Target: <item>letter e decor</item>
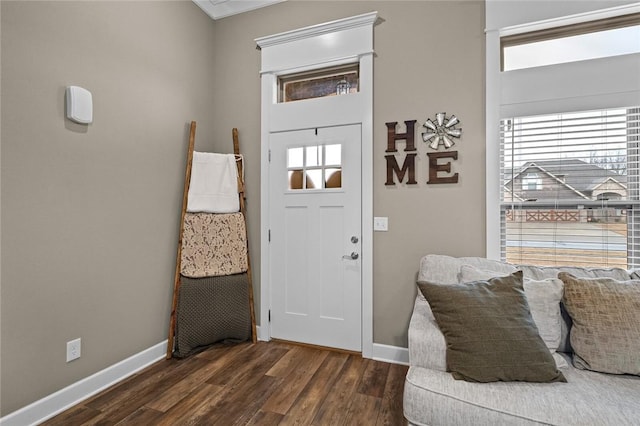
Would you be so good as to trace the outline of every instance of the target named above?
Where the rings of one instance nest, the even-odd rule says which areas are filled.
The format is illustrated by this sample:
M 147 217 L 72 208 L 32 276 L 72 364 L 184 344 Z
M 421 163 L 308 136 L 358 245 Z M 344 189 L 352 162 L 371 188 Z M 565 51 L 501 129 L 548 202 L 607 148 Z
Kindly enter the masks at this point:
M 455 143 L 454 138 L 459 139 L 463 131 L 455 126 L 459 124 L 459 120 L 454 114 L 447 118 L 446 113 L 442 112 L 436 114 L 436 120 L 434 123 L 429 117 L 423 125 L 426 129 L 422 136 L 424 142 L 429 144 L 429 147 L 434 150 L 438 150 L 442 146 L 447 150 L 451 148 Z M 457 151 L 443 151 L 445 152 L 428 153 L 429 161 L 429 177 L 428 184 L 458 183 L 458 173 L 448 176 L 440 176 L 439 172 L 451 173 L 451 161 L 444 163 L 439 163 L 437 159 L 444 158 L 450 158 L 457 161 L 458 155 Z
M 438 173 L 442 172 L 451 173 L 451 162 L 442 163 L 438 163 L 438 159 L 443 158 L 450 158 L 457 161 L 458 156 L 458 152 L 454 151 L 446 152 L 442 152 L 428 153 L 429 161 L 429 177 L 428 184 L 433 184 L 458 183 L 458 172 L 450 176 L 439 176 Z

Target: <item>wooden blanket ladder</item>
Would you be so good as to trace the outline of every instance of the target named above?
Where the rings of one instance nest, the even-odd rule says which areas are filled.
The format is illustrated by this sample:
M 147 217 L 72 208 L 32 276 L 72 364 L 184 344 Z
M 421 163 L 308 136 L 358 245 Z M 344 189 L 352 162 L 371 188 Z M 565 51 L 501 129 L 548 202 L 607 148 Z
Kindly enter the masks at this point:
M 173 296 L 170 319 L 166 359 L 170 359 L 173 354 L 175 342 L 176 317 L 176 313 L 178 302 L 178 294 L 180 287 L 181 260 L 185 217 L 187 209 L 188 195 L 190 183 L 195 141 L 196 122 L 192 121 L 190 125 L 190 132 L 188 145 L 187 162 L 183 192 L 183 196 L 178 244 L 174 280 Z M 249 240 L 247 231 L 247 271 L 249 304 L 251 323 L 251 334 L 253 343 L 257 342 L 251 267 L 249 252 Z M 247 229 L 246 204 L 245 193 L 244 170 L 244 160 L 236 161 L 237 169 L 237 180 L 240 211 L 242 213 L 245 223 L 245 229 Z M 239 141 L 238 132 L 237 128 L 232 128 L 232 134 L 234 154 L 238 157 L 240 156 Z

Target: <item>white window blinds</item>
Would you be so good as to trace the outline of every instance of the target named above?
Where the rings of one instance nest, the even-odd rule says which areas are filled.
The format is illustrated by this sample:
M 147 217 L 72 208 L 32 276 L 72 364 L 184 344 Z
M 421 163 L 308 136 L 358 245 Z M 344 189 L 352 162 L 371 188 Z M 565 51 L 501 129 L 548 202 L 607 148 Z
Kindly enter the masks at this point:
M 501 250 L 503 259 L 516 264 L 600 266 L 632 268 L 640 266 L 640 185 L 638 147 L 640 136 L 640 108 L 635 107 L 508 118 L 501 120 L 500 136 L 501 140 Z

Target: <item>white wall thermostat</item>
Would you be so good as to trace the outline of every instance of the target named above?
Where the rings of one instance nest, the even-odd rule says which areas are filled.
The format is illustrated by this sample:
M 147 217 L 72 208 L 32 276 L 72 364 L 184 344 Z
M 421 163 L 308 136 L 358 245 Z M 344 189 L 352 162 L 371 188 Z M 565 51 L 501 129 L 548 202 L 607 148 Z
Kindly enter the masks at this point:
M 86 124 L 92 123 L 93 118 L 92 97 L 91 92 L 79 86 L 68 86 L 66 89 L 66 114 L 67 118 L 77 123 Z

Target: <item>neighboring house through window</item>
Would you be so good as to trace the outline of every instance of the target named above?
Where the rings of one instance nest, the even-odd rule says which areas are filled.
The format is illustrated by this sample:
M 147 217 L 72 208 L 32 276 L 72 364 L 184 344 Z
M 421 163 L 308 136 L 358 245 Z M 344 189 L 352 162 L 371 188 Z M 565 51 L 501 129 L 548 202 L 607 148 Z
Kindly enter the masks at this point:
M 488 61 L 498 60 L 500 64 L 488 64 L 487 185 L 497 185 L 497 189 L 487 188 L 487 251 L 489 257 L 497 257 L 515 264 L 560 265 L 621 267 L 627 269 L 640 268 L 640 168 L 639 164 L 640 120 L 640 45 L 640 27 L 640 6 L 636 4 L 511 27 L 501 27 L 487 32 Z M 526 52 L 528 42 L 536 48 L 548 41 L 547 48 L 528 56 L 550 56 L 536 61 L 519 64 L 504 47 Z M 602 33 L 609 37 L 612 32 L 619 34 L 609 51 L 600 44 L 597 52 L 590 56 L 591 43 L 579 41 L 585 33 L 592 39 Z M 563 44 L 563 38 L 571 39 L 573 49 L 585 50 L 585 56 L 570 59 L 555 47 Z M 488 14 L 501 17 L 508 16 L 511 5 L 490 1 Z M 493 172 L 491 155 L 499 155 L 499 177 Z M 491 120 L 499 121 L 499 131 L 493 132 Z M 500 41 L 500 55 L 490 50 Z M 495 215 L 499 215 L 499 229 L 494 224 Z M 534 7 L 532 2 L 524 2 L 524 7 Z M 498 142 L 499 154 L 491 145 Z M 620 50 L 622 44 L 629 48 Z
M 504 259 L 513 263 L 533 263 L 543 265 L 615 266 L 625 268 L 634 264 L 635 255 L 627 249 L 628 236 L 638 232 L 635 220 L 629 221 L 628 217 L 637 217 L 640 204 L 637 191 L 629 191 L 628 173 L 638 174 L 638 157 L 628 153 L 637 145 L 638 114 L 635 109 L 616 109 L 599 111 L 512 118 L 502 121 L 501 147 L 504 182 L 501 201 L 503 235 L 501 239 L 501 252 Z

